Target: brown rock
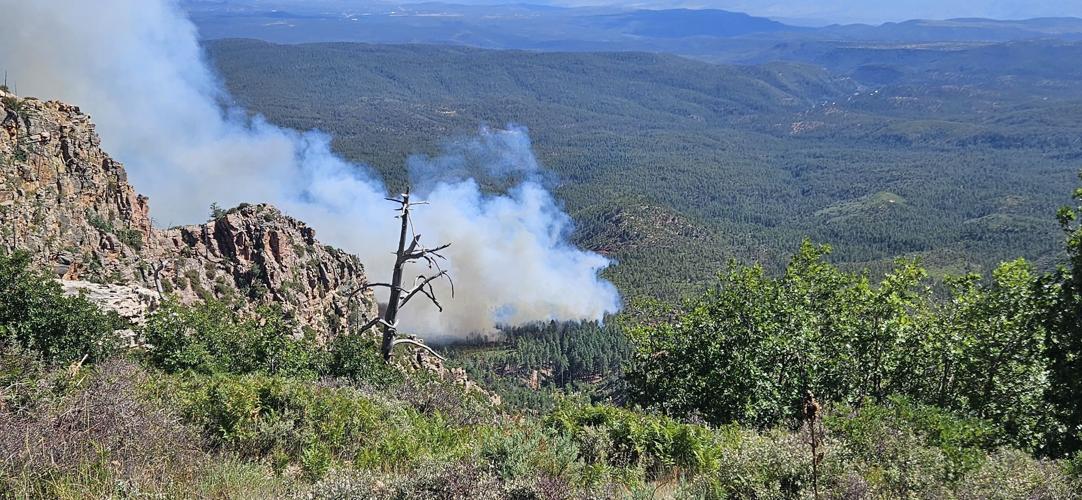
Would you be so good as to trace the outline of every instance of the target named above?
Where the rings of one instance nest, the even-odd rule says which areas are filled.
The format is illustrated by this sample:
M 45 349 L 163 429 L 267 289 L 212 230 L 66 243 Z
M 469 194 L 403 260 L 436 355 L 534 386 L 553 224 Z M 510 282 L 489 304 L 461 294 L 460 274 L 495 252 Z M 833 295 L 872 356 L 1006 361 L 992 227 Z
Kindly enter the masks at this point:
M 378 312 L 362 265 L 354 255 L 317 243 L 313 229 L 267 205 L 243 205 L 208 223 L 162 230 L 152 227 L 148 197 L 137 194 L 129 183 L 123 166 L 100 149 L 100 141 L 90 120 L 76 107 L 59 102 L 20 98 L 0 92 L 0 246 L 28 251 L 43 268 L 55 270 L 62 279 L 98 285 L 121 285 L 152 291 L 160 297 L 172 295 L 187 303 L 213 298 L 235 300 L 252 309 L 260 304 L 277 304 L 300 325 L 327 337 L 365 322 Z M 107 295 L 118 290 L 97 290 Z

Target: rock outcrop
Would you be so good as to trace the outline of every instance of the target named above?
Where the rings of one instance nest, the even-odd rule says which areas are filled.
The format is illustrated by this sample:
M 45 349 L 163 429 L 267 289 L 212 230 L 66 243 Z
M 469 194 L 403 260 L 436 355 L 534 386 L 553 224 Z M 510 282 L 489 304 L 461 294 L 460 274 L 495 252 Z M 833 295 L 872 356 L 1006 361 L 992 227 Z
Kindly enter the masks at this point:
M 145 323 L 149 312 L 157 308 L 160 304 L 160 297 L 154 290 L 132 285 L 105 284 L 76 280 L 61 280 L 60 283 L 65 294 L 73 296 L 81 295 L 105 310 L 114 312 L 135 325 L 141 325 Z
M 300 325 L 328 337 L 378 314 L 362 265 L 354 255 L 318 243 L 313 229 L 267 205 L 245 205 L 220 213 L 204 224 L 166 229 L 152 227 L 147 197 L 138 194 L 129 183 L 123 166 L 102 151 L 93 123 L 79 108 L 59 102 L 22 98 L 0 91 L 0 246 L 28 251 L 39 264 L 54 269 L 61 280 L 152 290 L 160 299 L 171 295 L 187 303 L 210 298 L 233 300 L 250 308 L 261 303 L 277 304 Z

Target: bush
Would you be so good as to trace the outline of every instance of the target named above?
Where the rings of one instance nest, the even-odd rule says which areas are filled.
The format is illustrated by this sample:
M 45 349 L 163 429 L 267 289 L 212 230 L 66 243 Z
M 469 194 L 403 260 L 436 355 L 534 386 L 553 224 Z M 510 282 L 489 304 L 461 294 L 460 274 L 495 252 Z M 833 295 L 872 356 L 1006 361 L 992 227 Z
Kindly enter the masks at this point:
M 797 417 L 804 392 L 809 388 L 823 401 L 844 401 L 865 396 L 881 399 L 895 391 L 907 391 L 920 385 L 922 379 L 915 354 L 922 344 L 914 337 L 924 331 L 928 305 L 922 282 L 925 272 L 911 263 L 902 263 L 876 287 L 862 275 L 844 272 L 825 261 L 830 248 L 805 242 L 781 277 L 769 277 L 763 268 L 733 265 L 719 279 L 716 289 L 689 304 L 678 319 L 646 325 L 631 332 L 637 349 L 628 374 L 631 397 L 640 404 L 678 416 L 694 414 L 717 426 L 735 422 L 767 428 Z
M 55 397 L 65 394 L 70 385 L 70 377 L 58 370 L 50 370 L 37 356 L 29 355 L 17 349 L 0 350 L 0 385 L 3 389 L 0 393 L 0 409 L 16 416 L 24 416 L 37 411 L 38 407 L 52 403 Z
M 722 431 L 724 444 L 718 448 L 719 467 L 715 470 L 689 477 L 676 494 L 679 498 L 709 498 L 714 499 L 737 498 L 799 498 L 811 489 L 811 472 L 807 445 L 800 434 L 779 430 L 760 433 L 746 429 L 733 427 Z
M 956 489 L 957 498 L 965 500 L 1010 499 L 1024 498 L 1037 499 L 1078 498 L 1082 493 L 1082 485 L 1076 477 L 1072 479 L 1061 464 L 1045 460 L 1035 460 L 1023 451 L 1004 449 L 991 454 L 980 467 L 959 481 Z
M 825 420 L 826 427 L 847 444 L 847 451 L 855 458 L 869 462 L 880 462 L 890 458 L 884 454 L 885 442 L 905 436 L 906 440 L 912 439 L 918 446 L 932 448 L 941 452 L 947 461 L 942 480 L 953 480 L 981 466 L 988 452 L 994 449 L 1005 440 L 998 429 L 988 421 L 959 417 L 936 407 L 915 403 L 903 397 L 896 396 L 889 399 L 885 404 L 877 405 L 870 402 L 856 409 L 840 408 Z
M 105 358 L 118 347 L 118 340 L 113 331 L 129 326 L 118 315 L 103 313 L 92 303 L 80 296 L 70 297 L 65 295 L 60 285 L 48 275 L 31 269 L 29 256 L 21 251 L 13 254 L 0 254 L 0 347 L 17 347 L 27 353 L 38 356 L 47 363 L 54 364 L 80 361 L 85 355 L 87 362 L 94 362 Z
M 277 308 L 263 307 L 253 315 L 244 317 L 224 302 L 210 300 L 194 306 L 186 306 L 173 301 L 167 302 L 150 316 L 144 328 L 144 335 L 150 345 L 149 358 L 154 364 L 170 372 L 192 370 L 201 373 L 248 373 L 259 372 L 306 377 L 311 378 L 324 370 L 325 358 L 312 337 L 294 338 L 296 331 Z
M 393 386 L 384 386 L 376 391 L 406 403 L 423 414 L 430 416 L 438 415 L 456 425 L 473 425 L 496 422 L 499 418 L 497 410 L 487 396 L 477 391 L 471 391 L 460 385 L 448 382 L 422 370 L 413 372 Z
M 501 479 L 509 481 L 529 476 L 539 471 L 553 477 L 572 477 L 581 464 L 577 446 L 569 435 L 531 426 L 520 426 L 501 429 L 489 436 L 480 444 L 479 457 L 494 470 Z
M 374 337 L 361 334 L 344 334 L 336 337 L 327 345 L 329 360 L 327 374 L 333 376 L 346 378 L 355 383 L 376 387 L 384 387 L 401 382 L 402 378 L 401 374 L 386 363 L 380 354 L 380 347 Z
M 902 262 L 874 286 L 865 275 L 843 271 L 825 261 L 829 248 L 805 243 L 780 277 L 768 276 L 762 268 L 734 265 L 719 278 L 717 289 L 690 303 L 679 316 L 643 326 L 632 332 L 637 349 L 627 377 L 634 402 L 679 417 L 696 415 L 717 426 L 735 422 L 765 429 L 798 418 L 804 391 L 811 390 L 821 401 L 857 405 L 866 400 L 881 402 L 896 394 L 995 423 L 1016 447 L 1038 449 L 1048 428 L 1043 400 L 1049 382 L 1042 314 L 1051 304 L 1028 263 L 1022 260 L 1001 264 L 986 281 L 976 274 L 948 280 L 950 300 L 938 301 L 925 279 L 927 273 L 913 262 Z
M 326 386 L 307 381 L 258 374 L 244 375 L 217 374 L 209 376 L 173 376 L 161 381 L 155 391 L 180 407 L 188 420 L 201 428 L 215 447 L 253 458 L 274 457 L 279 470 L 289 464 L 300 464 L 306 474 L 316 478 L 333 465 L 351 463 L 363 467 L 400 471 L 419 461 L 434 458 L 458 458 L 465 454 L 479 429 L 452 426 L 438 414 L 426 416 L 407 406 L 366 395 L 354 388 Z
M 387 389 L 399 386 L 403 380 L 402 373 L 381 358 L 375 339 L 361 334 L 345 334 L 337 336 L 325 345 L 319 344 L 310 332 L 303 333 L 276 307 L 261 307 L 252 314 L 240 312 L 226 302 L 210 300 L 191 306 L 169 301 L 151 315 L 144 327 L 144 335 L 151 347 L 147 357 L 154 365 L 172 373 L 190 370 L 203 374 L 226 373 L 240 374 L 261 373 L 311 379 L 321 376 L 340 377 L 359 385 Z
M 653 479 L 670 473 L 691 474 L 716 470 L 719 466 L 719 448 L 715 433 L 703 426 L 681 423 L 667 417 L 647 415 L 609 406 L 589 406 L 571 407 L 565 406 L 549 415 L 546 419 L 548 426 L 561 433 L 574 436 L 579 444 L 589 450 L 589 455 L 594 463 L 603 457 L 611 463 L 624 467 L 643 467 Z M 608 449 L 598 449 L 599 445 L 604 445 Z
M 141 251 L 143 247 L 144 234 L 136 229 L 118 229 L 115 233 L 119 241 L 132 248 L 137 251 Z

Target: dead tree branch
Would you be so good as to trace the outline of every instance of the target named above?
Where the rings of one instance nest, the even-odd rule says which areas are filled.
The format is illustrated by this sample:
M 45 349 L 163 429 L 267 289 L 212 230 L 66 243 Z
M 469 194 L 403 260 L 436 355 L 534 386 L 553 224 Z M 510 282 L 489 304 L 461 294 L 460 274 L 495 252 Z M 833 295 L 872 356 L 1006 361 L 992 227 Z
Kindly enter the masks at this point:
M 423 343 L 416 340 L 405 338 L 397 339 L 392 342 L 392 348 L 398 345 L 403 344 L 407 344 L 415 346 L 423 349 L 430 353 L 434 356 L 442 361 L 446 359 L 433 349 Z
M 448 243 L 432 249 L 424 248 L 409 250 L 405 253 L 399 255 L 399 259 L 405 262 L 423 259 L 429 261 L 433 256 L 442 260 L 446 260 L 446 258 L 442 255 L 439 252 L 449 247 L 452 244 Z
M 428 277 L 422 275 L 416 278 L 422 282 L 407 292 L 405 296 L 401 299 L 400 307 L 405 306 L 416 294 L 421 293 L 428 297 L 431 302 L 442 312 L 443 308 L 437 299 L 431 283 L 435 280 L 444 277 L 448 277 L 449 282 L 449 275 L 447 271 L 440 271 L 438 274 Z M 453 284 L 451 294 L 453 298 Z

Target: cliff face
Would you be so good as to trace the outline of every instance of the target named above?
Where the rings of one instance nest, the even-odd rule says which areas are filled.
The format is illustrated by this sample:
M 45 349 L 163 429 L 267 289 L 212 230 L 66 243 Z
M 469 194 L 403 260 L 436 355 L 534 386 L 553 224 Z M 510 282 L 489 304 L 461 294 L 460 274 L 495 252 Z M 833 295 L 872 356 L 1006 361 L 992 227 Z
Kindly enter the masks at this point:
M 92 122 L 76 107 L 59 102 L 22 99 L 0 90 L 0 242 L 5 248 L 27 250 L 41 265 L 51 267 L 62 280 L 141 287 L 188 302 L 211 298 L 240 299 L 250 307 L 260 303 L 276 303 L 300 324 L 328 337 L 377 314 L 376 302 L 368 289 L 364 268 L 355 256 L 318 243 L 313 229 L 267 205 L 244 205 L 222 213 L 204 224 L 166 229 L 152 227 L 148 199 L 134 191 L 121 164 L 103 152 Z
M 204 224 L 156 231 L 151 253 L 156 262 L 150 271 L 161 276 L 151 281 L 165 293 L 177 295 L 188 302 L 208 297 L 231 298 L 243 296 L 253 300 L 279 304 L 302 324 L 333 334 L 349 326 L 363 324 L 377 314 L 376 304 L 368 285 L 363 266 L 354 255 L 318 243 L 313 229 L 266 204 L 238 206 Z

